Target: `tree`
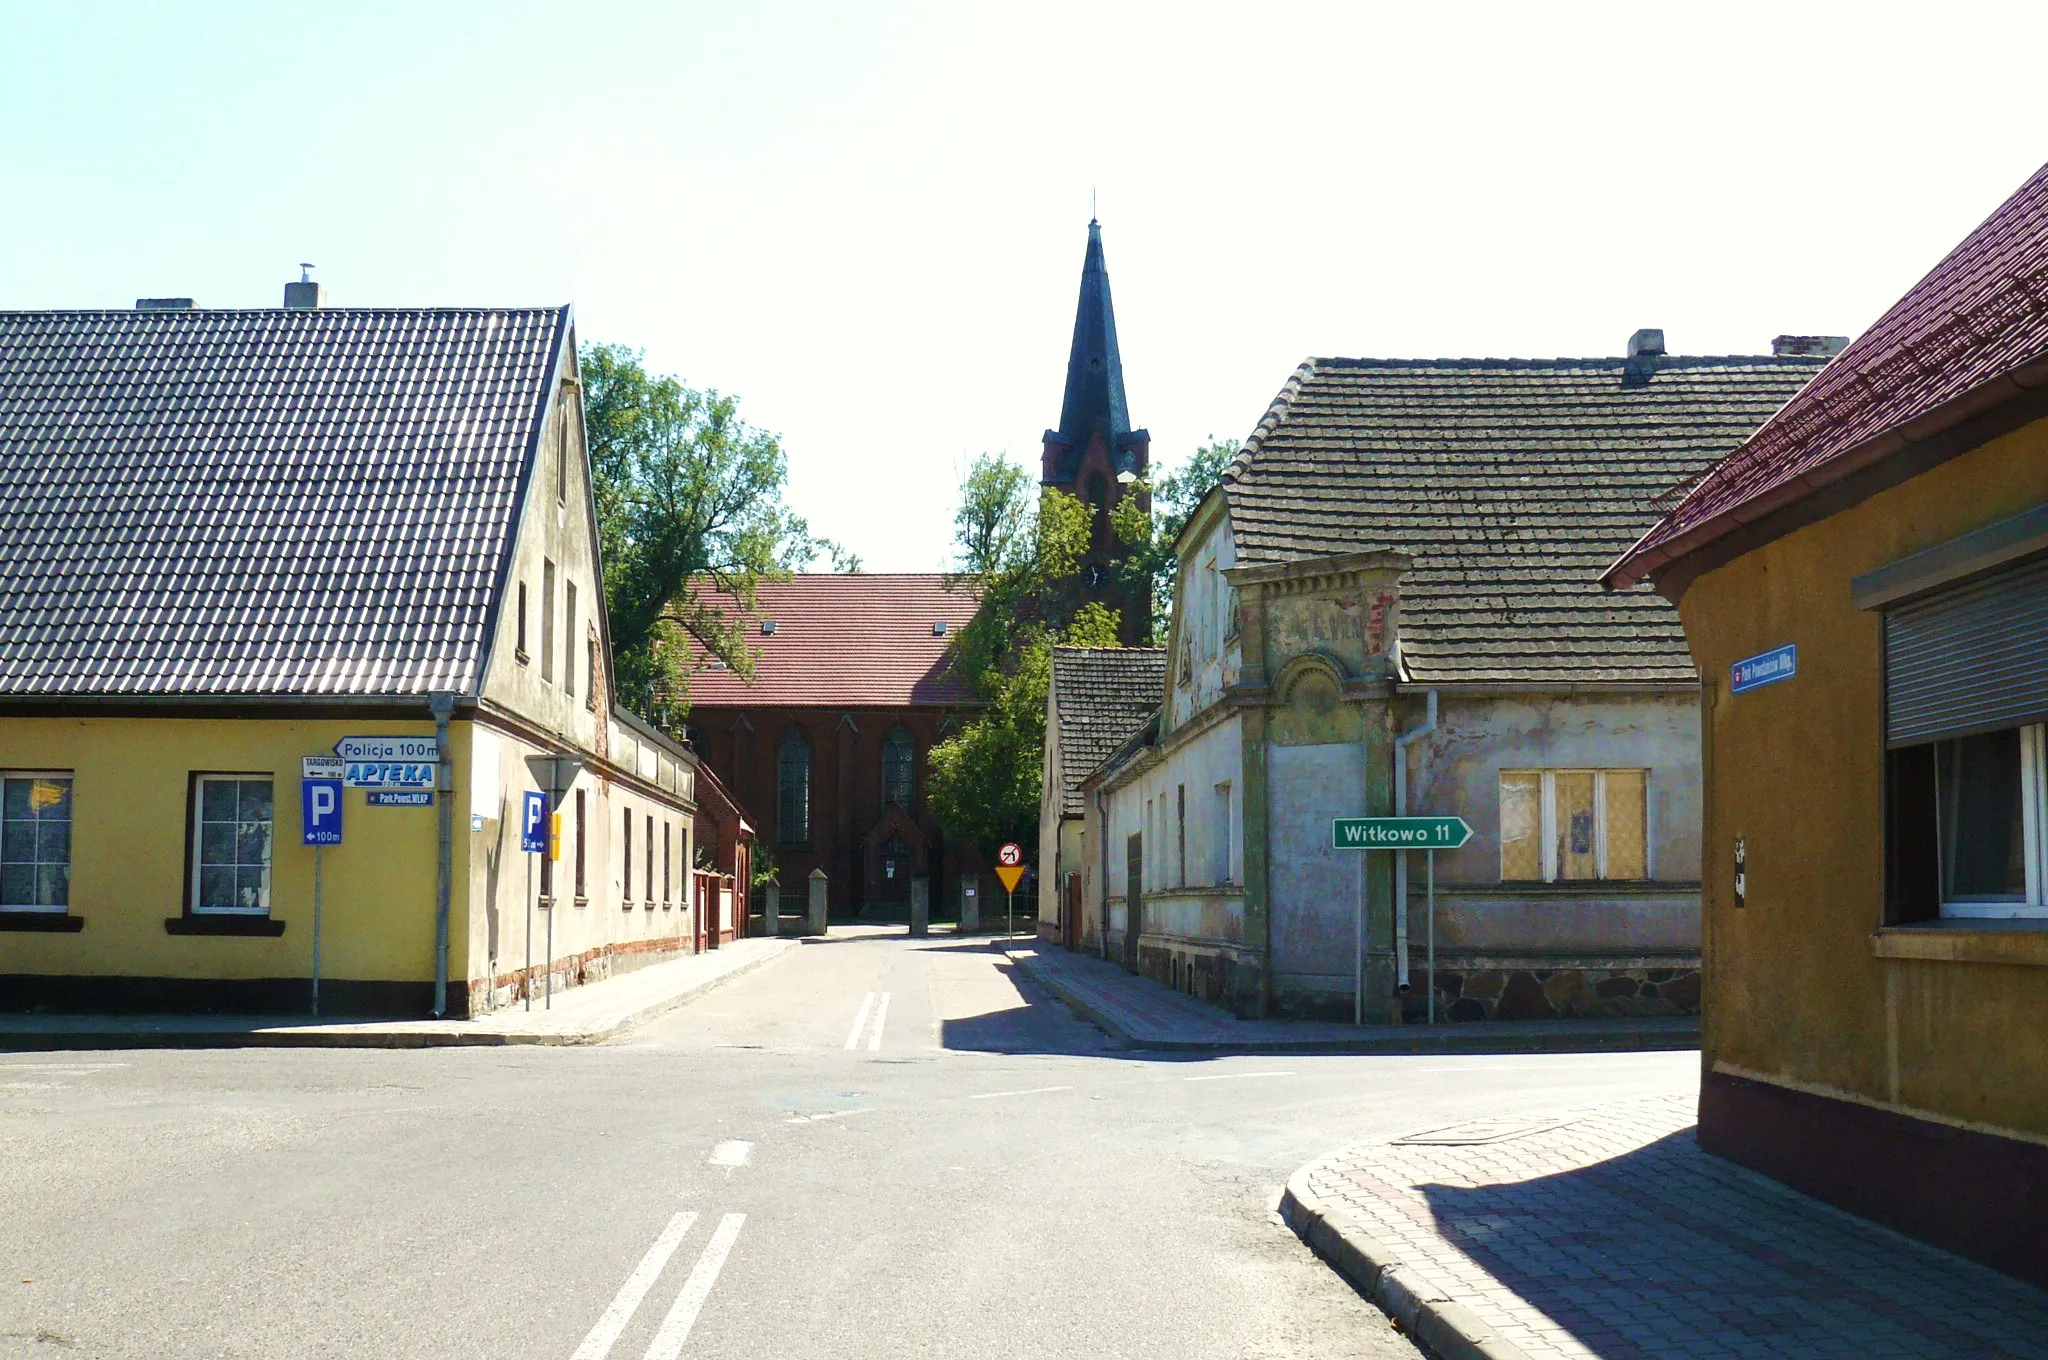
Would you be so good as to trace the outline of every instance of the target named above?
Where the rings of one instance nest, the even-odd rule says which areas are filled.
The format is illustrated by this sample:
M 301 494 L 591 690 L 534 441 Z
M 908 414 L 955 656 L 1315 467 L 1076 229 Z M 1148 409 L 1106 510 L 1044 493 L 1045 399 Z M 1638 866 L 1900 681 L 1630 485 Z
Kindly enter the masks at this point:
M 644 706 L 657 686 L 687 694 L 689 640 L 748 679 L 754 672 L 742 617 L 754 604 L 758 582 L 805 567 L 821 553 L 830 554 L 836 570 L 859 570 L 859 560 L 815 536 L 783 500 L 788 463 L 778 438 L 741 420 L 733 397 L 689 388 L 673 376 L 648 374 L 638 351 L 596 343 L 580 350 L 585 424 L 599 524 L 599 548 L 621 699 Z
M 1118 616 L 1098 603 L 1075 605 L 1074 577 L 1089 544 L 1093 511 L 1084 501 L 1050 488 L 1037 497 L 1025 470 L 996 455 L 981 455 L 961 480 L 961 503 L 955 519 L 959 588 L 975 590 L 980 606 L 953 646 L 953 664 L 984 708 L 964 729 L 930 751 L 929 805 L 946 832 L 989 851 L 1005 840 L 1029 840 L 1037 827 L 1045 709 L 1053 642 L 1116 646 Z
M 1150 641 L 1162 645 L 1170 622 L 1178 564 L 1176 544 L 1189 519 L 1237 456 L 1240 446 L 1237 440 L 1217 440 L 1212 436 L 1177 469 L 1160 474 L 1152 486 L 1151 513 L 1141 508 L 1139 496 L 1126 494 L 1112 513 L 1112 526 L 1125 553 L 1113 566 L 1126 589 L 1149 584 L 1152 612 Z

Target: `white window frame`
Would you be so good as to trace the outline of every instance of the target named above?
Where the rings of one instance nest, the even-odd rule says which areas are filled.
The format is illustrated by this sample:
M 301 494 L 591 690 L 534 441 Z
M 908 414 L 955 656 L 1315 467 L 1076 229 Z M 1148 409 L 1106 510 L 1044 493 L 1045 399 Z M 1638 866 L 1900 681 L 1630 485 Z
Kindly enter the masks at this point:
M 1499 785 L 1507 776 L 1537 773 L 1540 777 L 1539 847 L 1541 879 L 1543 883 L 1628 883 L 1649 882 L 1655 880 L 1655 839 L 1650 796 L 1652 767 L 1609 767 L 1588 769 L 1584 767 L 1502 767 L 1496 774 L 1496 818 L 1500 815 Z M 1561 773 L 1594 775 L 1594 843 L 1596 876 L 1589 879 L 1560 880 L 1557 852 L 1557 831 L 1556 776 Z M 1644 785 L 1644 879 L 1614 879 L 1609 876 L 1607 810 L 1607 777 L 1610 772 L 1642 773 Z M 1526 881 L 1506 878 L 1504 860 L 1507 843 L 1497 830 L 1501 858 L 1500 880 L 1508 883 Z
M 195 775 L 192 784 L 190 911 L 192 915 L 253 917 L 267 919 L 273 915 L 275 903 L 275 853 L 277 838 L 276 790 L 280 782 L 272 772 L 251 771 L 242 773 L 214 772 Z M 266 893 L 271 905 L 257 908 L 209 906 L 203 903 L 202 887 L 205 864 L 203 855 L 205 786 L 210 783 L 235 783 L 265 781 L 272 787 L 272 810 L 266 862 L 263 867 L 266 877 Z
M 1936 842 L 1941 901 L 1941 918 L 2011 920 L 2048 918 L 2048 726 L 2033 724 L 2020 727 L 2021 747 L 2022 838 L 2025 861 L 2025 901 L 1948 901 L 1949 847 L 1942 842 L 1939 780 L 1937 776 Z
M 66 915 L 70 910 L 69 874 L 75 858 L 76 812 L 76 773 L 71 770 L 34 770 L 0 769 L 0 781 L 16 780 L 61 779 L 70 784 L 72 797 L 71 842 L 65 861 L 67 883 L 66 902 L 60 905 L 46 905 L 33 903 L 11 904 L 0 900 L 0 912 L 12 912 L 29 914 Z M 38 859 L 32 862 L 39 868 L 43 862 Z

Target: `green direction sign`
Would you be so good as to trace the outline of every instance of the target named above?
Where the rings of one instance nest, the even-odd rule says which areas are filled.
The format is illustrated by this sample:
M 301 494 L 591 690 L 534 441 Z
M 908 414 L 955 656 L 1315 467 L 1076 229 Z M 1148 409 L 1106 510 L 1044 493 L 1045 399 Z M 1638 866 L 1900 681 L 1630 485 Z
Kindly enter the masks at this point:
M 1401 817 L 1340 818 L 1333 822 L 1333 846 L 1338 849 L 1374 850 L 1450 850 L 1463 846 L 1473 834 L 1471 827 L 1459 816 L 1409 816 Z

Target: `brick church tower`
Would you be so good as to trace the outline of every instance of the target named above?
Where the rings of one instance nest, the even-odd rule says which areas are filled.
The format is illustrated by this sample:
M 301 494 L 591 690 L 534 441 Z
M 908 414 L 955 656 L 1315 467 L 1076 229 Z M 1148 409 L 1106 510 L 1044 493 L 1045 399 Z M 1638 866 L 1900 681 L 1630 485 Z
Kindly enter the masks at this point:
M 1099 223 L 1091 219 L 1059 428 L 1044 431 L 1041 486 L 1071 494 L 1096 508 L 1093 541 L 1077 582 L 1080 601 L 1098 601 L 1120 612 L 1122 643 L 1142 646 L 1150 630 L 1150 589 L 1142 585 L 1134 591 L 1117 589 L 1106 566 L 1119 552 L 1110 520 L 1111 512 L 1149 468 L 1149 433 L 1131 428 Z M 1141 505 L 1149 511 L 1149 494 L 1141 491 Z

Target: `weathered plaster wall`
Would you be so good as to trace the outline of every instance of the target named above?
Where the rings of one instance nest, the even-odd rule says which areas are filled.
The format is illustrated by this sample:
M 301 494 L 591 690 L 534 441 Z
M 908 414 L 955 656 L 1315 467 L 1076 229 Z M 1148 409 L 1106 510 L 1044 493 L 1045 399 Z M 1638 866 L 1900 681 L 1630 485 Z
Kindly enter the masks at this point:
M 1237 591 L 1224 574 L 1238 562 L 1231 525 L 1220 501 L 1206 511 L 1203 522 L 1196 524 L 1178 569 L 1174 615 L 1169 642 L 1170 681 L 1167 730 L 1180 726 L 1221 700 L 1227 687 L 1237 682 L 1241 665 L 1237 619 Z
M 2048 983 L 2048 931 L 2014 931 L 1999 940 L 2001 963 L 1886 956 L 1929 933 L 1881 929 L 1883 888 L 1881 618 L 1850 603 L 1850 578 L 2048 501 L 2048 422 L 2035 422 L 1702 575 L 1679 604 L 1693 652 L 1708 685 L 1705 910 L 1708 978 L 1703 1057 L 1707 1067 L 1973 1125 L 2048 1138 Z M 1798 646 L 1797 677 L 1734 697 L 1727 686 L 1732 662 L 1788 642 Z M 1738 837 L 1747 845 L 1747 906 L 1732 901 L 1732 853 Z

